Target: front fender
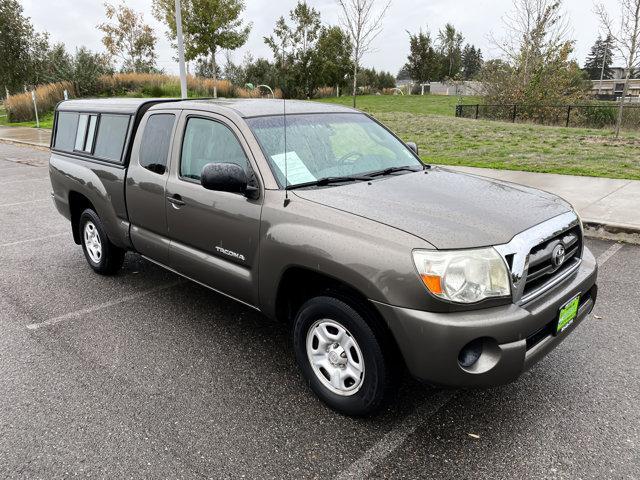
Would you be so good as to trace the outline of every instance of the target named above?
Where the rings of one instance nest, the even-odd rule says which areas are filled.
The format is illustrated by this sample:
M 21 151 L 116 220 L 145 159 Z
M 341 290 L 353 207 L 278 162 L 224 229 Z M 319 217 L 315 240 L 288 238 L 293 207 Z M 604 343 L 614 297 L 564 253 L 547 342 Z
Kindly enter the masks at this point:
M 260 254 L 260 296 L 261 310 L 269 316 L 275 317 L 275 305 L 280 281 L 285 271 L 292 267 L 299 267 L 340 280 L 372 300 L 393 305 L 414 305 L 424 306 L 422 300 L 427 296 L 415 270 L 411 253 L 413 248 L 433 248 L 430 244 L 410 234 L 351 214 L 296 198 L 285 208 L 280 198 L 271 203 L 267 194 L 263 214 Z

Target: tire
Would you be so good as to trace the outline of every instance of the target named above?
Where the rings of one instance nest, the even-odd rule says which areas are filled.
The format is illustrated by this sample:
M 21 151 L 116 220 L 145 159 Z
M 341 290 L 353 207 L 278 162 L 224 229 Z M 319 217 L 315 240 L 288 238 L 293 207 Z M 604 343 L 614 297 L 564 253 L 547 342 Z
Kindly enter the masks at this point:
M 374 320 L 370 324 L 365 320 L 364 309 L 355 307 L 358 304 L 327 296 L 320 296 L 308 300 L 299 310 L 293 323 L 293 338 L 296 360 L 309 386 L 319 398 L 331 408 L 343 414 L 351 416 L 367 416 L 376 413 L 387 403 L 395 389 L 395 362 L 392 353 L 388 351 L 381 333 L 376 334 Z
M 97 273 L 103 275 L 113 275 L 123 266 L 125 251 L 117 247 L 110 242 L 107 236 L 103 225 L 96 212 L 91 209 L 85 209 L 80 216 L 79 227 L 79 233 L 83 250 L 87 261 L 90 267 Z

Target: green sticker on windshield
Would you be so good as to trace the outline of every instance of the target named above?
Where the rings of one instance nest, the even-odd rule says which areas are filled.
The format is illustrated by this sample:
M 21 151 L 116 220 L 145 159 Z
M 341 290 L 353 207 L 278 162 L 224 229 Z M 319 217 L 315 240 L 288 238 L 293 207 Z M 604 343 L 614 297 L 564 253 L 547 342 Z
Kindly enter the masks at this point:
M 579 301 L 580 297 L 576 295 L 576 297 L 563 307 L 560 311 L 559 318 L 557 326 L 556 333 L 558 333 L 562 331 L 570 325 L 577 315 L 579 305 Z

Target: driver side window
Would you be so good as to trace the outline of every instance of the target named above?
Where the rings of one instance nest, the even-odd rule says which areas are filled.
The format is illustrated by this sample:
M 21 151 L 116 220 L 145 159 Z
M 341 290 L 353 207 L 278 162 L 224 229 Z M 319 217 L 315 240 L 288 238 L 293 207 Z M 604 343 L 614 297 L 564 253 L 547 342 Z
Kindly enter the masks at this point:
M 200 181 L 202 168 L 208 163 L 235 163 L 248 171 L 248 161 L 243 149 L 233 132 L 226 126 L 220 122 L 203 118 L 193 117 L 188 119 L 185 130 L 182 148 L 180 166 L 180 177 L 193 180 Z

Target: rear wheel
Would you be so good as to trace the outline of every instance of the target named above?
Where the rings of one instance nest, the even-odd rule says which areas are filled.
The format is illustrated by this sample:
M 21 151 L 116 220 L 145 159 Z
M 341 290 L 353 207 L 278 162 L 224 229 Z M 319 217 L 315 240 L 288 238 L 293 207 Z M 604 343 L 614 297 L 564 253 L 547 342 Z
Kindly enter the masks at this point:
M 373 414 L 383 406 L 392 393 L 394 384 L 391 359 L 384 351 L 383 343 L 369 323 L 365 320 L 366 314 L 360 312 L 357 307 L 337 298 L 322 296 L 307 301 L 300 309 L 294 321 L 294 347 L 297 361 L 311 389 L 330 407 L 346 415 L 361 416 Z
M 102 223 L 96 212 L 91 209 L 85 209 L 81 215 L 79 223 L 79 232 L 84 253 L 87 261 L 91 268 L 98 273 L 104 275 L 111 275 L 116 273 L 122 266 L 124 259 L 125 251 L 115 246 L 109 241 Z

